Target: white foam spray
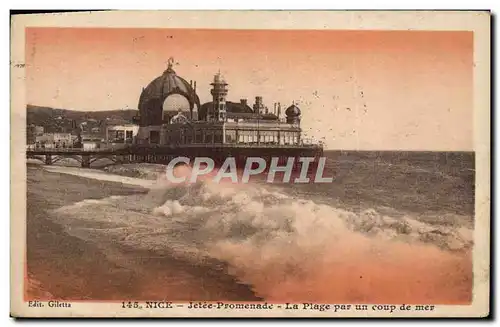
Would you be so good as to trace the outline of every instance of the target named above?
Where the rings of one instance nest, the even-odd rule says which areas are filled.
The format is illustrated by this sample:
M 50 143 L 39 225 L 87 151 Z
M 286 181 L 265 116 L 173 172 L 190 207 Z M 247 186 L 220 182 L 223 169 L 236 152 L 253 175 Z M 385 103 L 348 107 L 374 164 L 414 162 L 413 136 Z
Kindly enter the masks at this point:
M 225 261 L 229 264 L 229 272 L 243 281 L 252 285 L 257 294 L 269 300 L 288 302 L 294 301 L 382 303 L 466 303 L 471 298 L 471 260 L 472 232 L 466 227 L 425 224 L 411 216 L 393 217 L 379 214 L 375 209 L 354 212 L 316 203 L 311 199 L 296 198 L 268 185 L 199 182 L 192 184 L 170 184 L 151 190 L 149 194 L 105 199 L 100 204 L 87 201 L 55 210 L 57 219 L 77 236 L 96 243 L 115 244 L 160 253 L 165 253 L 201 262 L 209 258 Z M 185 166 L 182 173 L 190 174 Z

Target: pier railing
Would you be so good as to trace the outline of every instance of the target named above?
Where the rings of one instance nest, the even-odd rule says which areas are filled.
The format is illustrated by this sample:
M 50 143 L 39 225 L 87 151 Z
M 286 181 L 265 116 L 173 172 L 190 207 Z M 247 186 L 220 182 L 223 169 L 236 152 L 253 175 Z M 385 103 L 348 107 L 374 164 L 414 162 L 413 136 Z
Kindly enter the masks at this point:
M 65 147 L 67 148 L 59 147 L 36 147 L 29 144 L 26 148 L 27 152 L 36 152 L 59 153 L 78 153 L 87 152 L 91 153 L 98 152 L 109 152 L 121 150 L 126 149 L 131 147 L 129 145 L 125 146 L 106 146 L 98 148 L 85 148 Z
M 172 158 L 177 156 L 194 157 L 210 157 L 219 162 L 226 160 L 228 156 L 241 158 L 260 156 L 267 158 L 274 156 L 302 156 L 317 157 L 323 153 L 323 149 L 320 145 L 304 144 L 290 144 L 286 145 L 278 144 L 194 144 L 172 145 L 130 145 L 108 146 L 97 148 L 48 148 L 28 146 L 25 157 L 41 160 L 47 165 L 51 165 L 63 158 L 70 158 L 75 159 L 79 162 L 83 168 L 90 168 L 91 164 L 98 160 L 104 159 L 108 159 L 115 163 L 133 163 L 137 162 L 160 163 L 164 163 L 169 162 Z
M 259 143 L 261 144 L 254 143 L 250 144 L 244 143 L 216 143 L 212 144 L 200 143 L 193 143 L 191 144 L 181 144 L 159 145 L 150 144 L 146 145 L 136 145 L 132 147 L 159 148 L 273 148 L 277 149 L 282 148 L 318 148 L 322 146 L 315 144 L 267 144 Z
M 193 144 L 176 144 L 162 145 L 156 144 L 134 145 L 126 145 L 112 146 L 108 145 L 97 148 L 71 148 L 37 147 L 30 145 L 27 146 L 27 152 L 61 153 L 84 153 L 111 152 L 129 149 L 129 150 L 138 149 L 156 149 L 160 148 L 167 149 L 180 149 L 184 148 L 188 149 L 193 148 L 261 148 L 284 149 L 310 149 L 321 148 L 321 145 L 315 144 L 256 144 L 234 143 L 225 143 L 203 144 L 191 143 Z

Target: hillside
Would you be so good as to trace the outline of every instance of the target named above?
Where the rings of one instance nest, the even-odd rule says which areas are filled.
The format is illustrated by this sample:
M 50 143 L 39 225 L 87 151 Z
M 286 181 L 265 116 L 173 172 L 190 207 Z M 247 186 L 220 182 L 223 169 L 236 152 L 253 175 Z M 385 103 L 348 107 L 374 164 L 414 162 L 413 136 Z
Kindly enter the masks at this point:
M 27 105 L 27 125 L 43 126 L 46 132 L 70 132 L 77 125 L 83 124 L 86 130 L 96 127 L 103 127 L 112 124 L 112 125 L 130 123 L 133 121 L 133 117 L 138 115 L 138 111 L 133 109 L 121 110 L 91 111 L 81 111 L 32 105 Z

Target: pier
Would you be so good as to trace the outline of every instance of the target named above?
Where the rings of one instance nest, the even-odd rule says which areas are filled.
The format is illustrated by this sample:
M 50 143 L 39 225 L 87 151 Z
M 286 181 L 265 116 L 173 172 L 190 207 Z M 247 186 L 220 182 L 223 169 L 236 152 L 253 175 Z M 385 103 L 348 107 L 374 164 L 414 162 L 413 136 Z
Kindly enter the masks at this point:
M 183 144 L 181 145 L 164 145 L 158 146 L 132 145 L 117 147 L 108 147 L 97 149 L 69 148 L 37 148 L 29 146 L 26 151 L 26 158 L 40 160 L 46 165 L 52 165 L 64 158 L 72 158 L 79 162 L 82 168 L 90 168 L 93 163 L 102 159 L 107 159 L 117 164 L 134 163 L 151 163 L 166 164 L 176 157 L 184 156 L 193 159 L 197 157 L 211 157 L 217 164 L 221 164 L 228 157 L 235 157 L 238 163 L 242 163 L 249 157 L 259 157 L 269 161 L 274 157 L 280 157 L 280 163 L 286 163 L 286 157 L 313 157 L 318 158 L 323 155 L 323 147 L 312 144 L 275 145 L 271 144 Z

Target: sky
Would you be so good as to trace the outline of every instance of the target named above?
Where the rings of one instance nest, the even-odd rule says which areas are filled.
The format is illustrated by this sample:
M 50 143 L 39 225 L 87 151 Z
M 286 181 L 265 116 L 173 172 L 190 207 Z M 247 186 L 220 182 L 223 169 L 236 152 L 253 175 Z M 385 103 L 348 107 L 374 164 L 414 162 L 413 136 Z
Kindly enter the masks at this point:
M 246 30 L 99 28 L 27 28 L 26 33 L 26 62 L 27 100 L 28 104 L 78 110 L 136 109 L 142 88 L 165 70 L 169 56 L 175 58 L 175 72 L 187 80 L 197 80 L 197 91 L 202 103 L 211 100 L 209 84 L 219 69 L 229 84 L 228 100 L 235 101 L 245 97 L 252 106 L 255 96 L 262 96 L 266 105 L 272 110 L 274 102 L 280 102 L 283 109 L 295 102 L 302 110 L 302 127 L 306 137 L 324 141 L 328 149 L 391 150 L 432 150 L 469 151 L 473 149 L 473 33 L 464 31 L 355 31 L 329 30 Z

